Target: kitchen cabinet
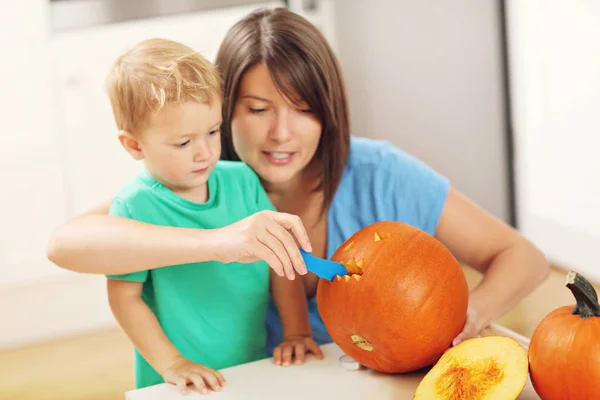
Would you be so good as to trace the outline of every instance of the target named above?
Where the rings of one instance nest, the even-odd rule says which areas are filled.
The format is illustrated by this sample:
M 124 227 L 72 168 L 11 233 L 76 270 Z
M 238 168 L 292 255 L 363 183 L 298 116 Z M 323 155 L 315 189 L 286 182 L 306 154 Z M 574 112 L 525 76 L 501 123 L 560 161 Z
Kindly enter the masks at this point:
M 214 10 L 106 25 L 58 33 L 53 39 L 52 48 L 54 71 L 54 90 L 57 95 L 58 117 L 57 128 L 63 147 L 67 173 L 66 178 L 71 197 L 69 215 L 77 214 L 115 194 L 141 167 L 140 163 L 133 161 L 117 141 L 117 133 L 108 98 L 104 89 L 104 80 L 115 58 L 128 47 L 145 38 L 160 37 L 180 41 L 202 53 L 209 60 L 213 61 L 219 45 L 227 30 L 244 15 L 260 5 L 281 5 L 280 1 L 248 6 Z

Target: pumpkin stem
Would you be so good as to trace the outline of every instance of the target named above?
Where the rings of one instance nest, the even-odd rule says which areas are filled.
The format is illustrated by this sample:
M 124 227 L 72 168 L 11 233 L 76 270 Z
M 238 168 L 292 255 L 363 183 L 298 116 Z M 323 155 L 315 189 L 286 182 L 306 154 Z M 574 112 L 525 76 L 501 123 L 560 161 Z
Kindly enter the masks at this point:
M 583 318 L 596 317 L 600 317 L 600 306 L 597 294 L 593 286 L 588 280 L 578 273 L 574 271 L 570 271 L 567 275 L 566 286 L 570 289 L 574 296 L 577 303 L 572 312 L 573 315 L 579 315 Z

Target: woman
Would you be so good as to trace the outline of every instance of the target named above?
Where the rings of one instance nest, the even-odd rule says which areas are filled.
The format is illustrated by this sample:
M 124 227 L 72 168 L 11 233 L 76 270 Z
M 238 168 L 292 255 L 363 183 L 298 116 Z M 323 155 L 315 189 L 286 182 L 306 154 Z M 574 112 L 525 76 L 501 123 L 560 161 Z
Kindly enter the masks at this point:
M 255 11 L 232 27 L 221 45 L 216 61 L 224 80 L 224 101 L 222 133 L 224 158 L 244 161 L 258 173 L 273 204 L 279 211 L 299 216 L 308 234 L 314 255 L 329 258 L 340 244 L 358 229 L 380 220 L 393 220 L 407 222 L 435 236 L 461 261 L 483 273 L 485 278 L 470 293 L 467 320 L 462 331 L 454 340 L 454 345 L 477 334 L 491 321 L 506 313 L 545 279 L 549 269 L 544 255 L 516 231 L 484 211 L 452 187 L 447 180 L 421 162 L 383 142 L 351 137 L 345 90 L 339 66 L 334 54 L 318 29 L 301 17 L 285 9 Z M 125 273 L 147 268 L 226 256 L 211 253 L 212 235 L 181 229 L 156 227 L 107 216 L 108 204 L 98 209 L 73 219 L 54 232 L 49 248 L 49 258 L 62 267 L 79 272 L 98 273 Z M 319 316 L 315 301 L 317 277 L 311 274 L 302 275 L 305 286 L 313 334 L 317 343 L 324 344 L 331 340 Z M 268 320 L 270 350 L 281 340 L 280 319 L 272 306 Z

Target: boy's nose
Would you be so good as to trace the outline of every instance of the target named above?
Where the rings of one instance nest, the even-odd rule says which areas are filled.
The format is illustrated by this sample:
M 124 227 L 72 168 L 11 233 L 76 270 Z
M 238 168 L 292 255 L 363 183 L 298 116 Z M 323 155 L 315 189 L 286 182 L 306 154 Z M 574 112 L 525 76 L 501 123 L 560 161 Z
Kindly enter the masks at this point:
M 194 157 L 194 162 L 201 162 L 210 159 L 211 155 L 210 147 L 206 146 L 202 146 L 195 152 Z

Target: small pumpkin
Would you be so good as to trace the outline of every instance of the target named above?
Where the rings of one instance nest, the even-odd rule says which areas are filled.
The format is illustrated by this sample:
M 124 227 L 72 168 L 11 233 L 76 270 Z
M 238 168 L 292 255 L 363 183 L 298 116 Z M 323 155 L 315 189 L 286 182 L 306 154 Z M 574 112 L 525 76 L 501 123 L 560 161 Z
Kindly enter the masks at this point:
M 527 350 L 512 338 L 497 336 L 471 338 L 448 350 L 444 354 L 425 376 L 419 384 L 414 396 L 414 400 L 438 400 L 457 399 L 480 400 L 515 400 L 523 390 L 526 384 L 528 375 L 528 365 Z
M 381 372 L 398 373 L 413 371 L 432 364 L 441 356 L 464 326 L 468 302 L 468 286 L 462 269 L 450 251 L 431 235 L 411 225 L 399 222 L 384 221 L 370 225 L 358 231 L 342 244 L 333 255 L 331 259 L 345 265 L 350 275 L 336 278 L 332 283 L 321 278 L 317 290 L 317 303 L 320 314 L 333 341 L 349 356 L 364 366 Z
M 529 353 L 530 374 L 533 387 L 542 400 L 583 400 L 600 399 L 600 308 L 596 291 L 589 281 L 578 273 L 571 271 L 567 274 L 566 285 L 571 291 L 576 301 L 574 305 L 560 307 L 548 314 L 536 328 L 531 338 Z

